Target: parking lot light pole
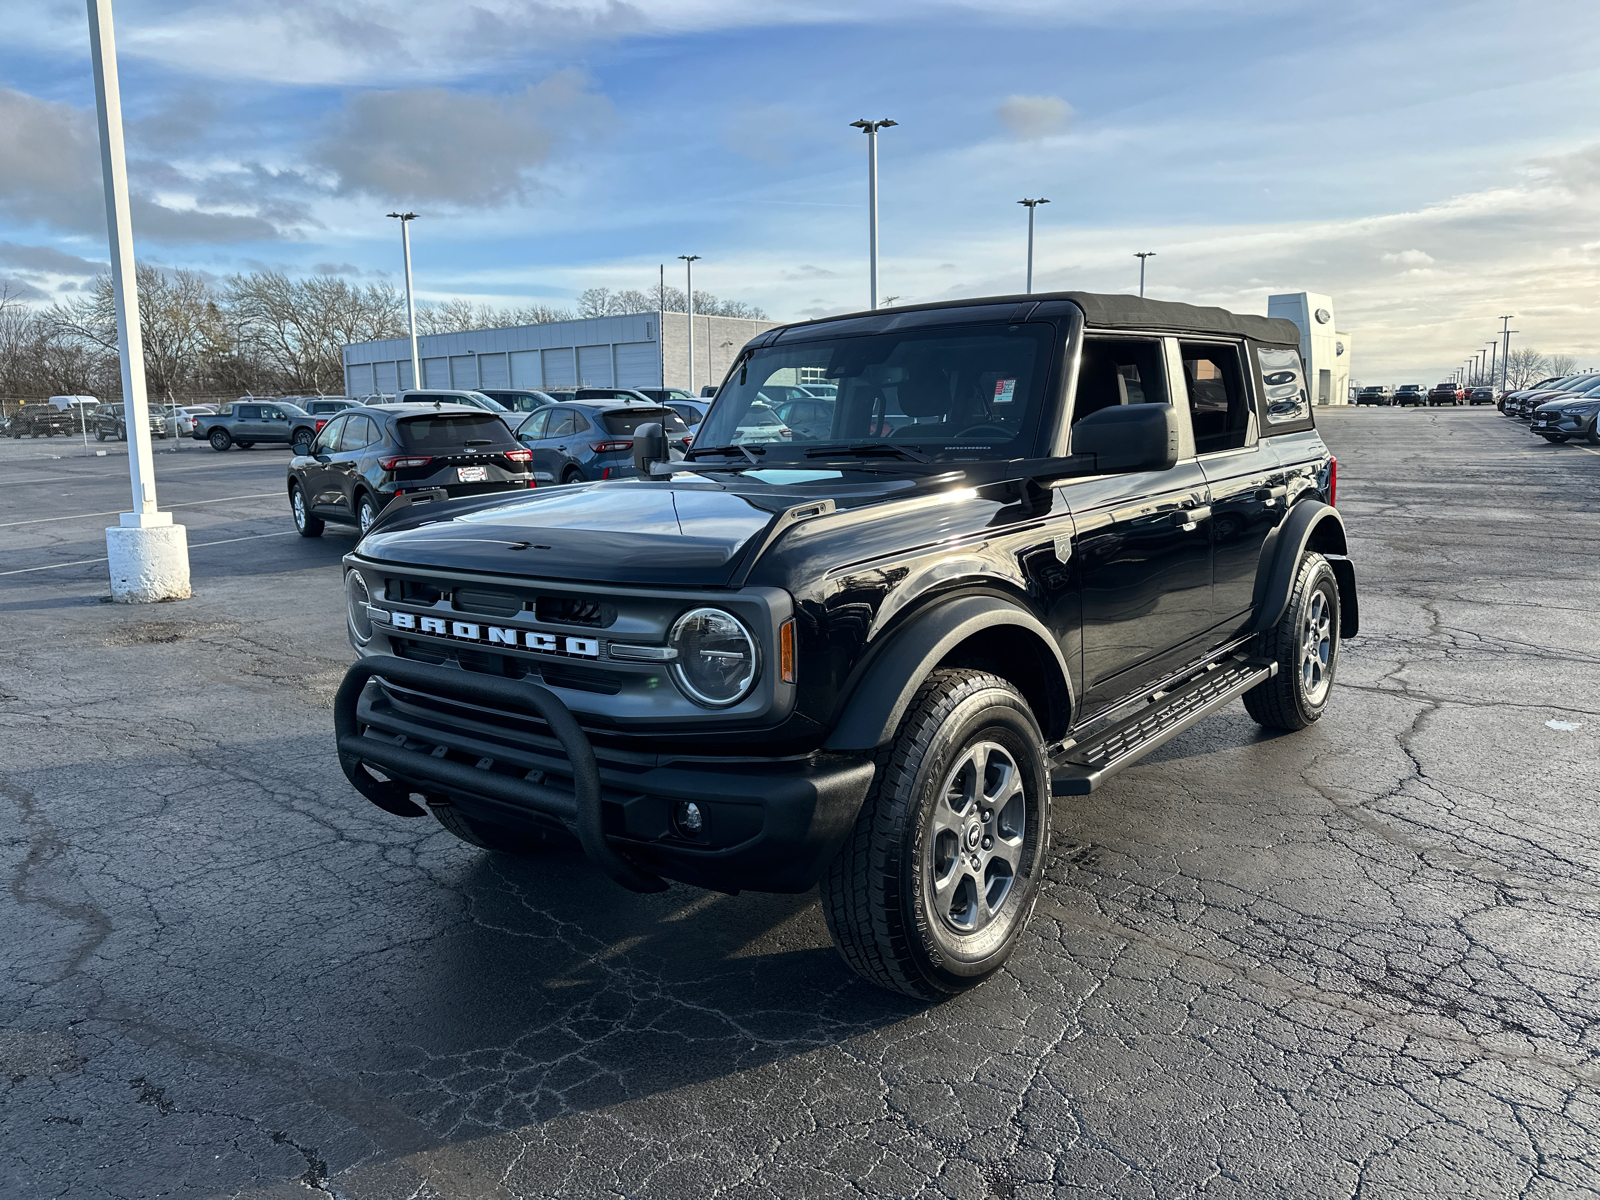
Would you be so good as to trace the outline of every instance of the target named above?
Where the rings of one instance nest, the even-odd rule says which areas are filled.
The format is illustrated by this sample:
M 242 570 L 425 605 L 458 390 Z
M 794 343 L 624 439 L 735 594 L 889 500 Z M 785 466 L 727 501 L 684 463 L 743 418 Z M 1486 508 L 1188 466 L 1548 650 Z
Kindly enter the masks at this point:
M 1145 278 L 1146 258 L 1155 256 L 1157 252 L 1136 252 L 1135 255 L 1140 261 L 1139 297 L 1143 298 L 1145 293 Z
M 678 257 L 686 262 L 686 303 L 688 326 L 688 389 L 691 395 L 695 395 L 694 388 L 694 344 L 693 311 L 694 305 L 692 283 L 692 263 L 700 259 L 700 255 L 679 255 Z
M 1516 331 L 1509 330 L 1509 320 L 1513 318 L 1515 314 L 1508 314 L 1501 317 L 1503 323 L 1501 357 L 1501 373 L 1499 390 L 1503 394 L 1505 390 L 1509 355 L 1509 338 L 1511 333 Z
M 125 155 L 111 0 L 86 0 L 96 97 L 112 280 L 128 446 L 133 511 L 119 514 L 119 526 L 107 528 L 108 564 L 113 601 L 136 603 L 189 598 L 191 591 L 186 529 L 158 508 L 149 423 Z
M 409 245 L 409 223 L 418 217 L 414 212 L 391 212 L 386 216 L 400 220 L 401 224 L 408 325 L 413 376 L 412 386 L 419 389 L 424 386 L 420 369 L 413 292 L 411 256 Z
M 866 134 L 868 142 L 869 226 L 869 308 L 874 310 L 878 309 L 878 226 L 876 137 L 879 130 L 895 126 L 899 123 L 890 119 L 874 121 L 860 119 L 851 123 L 851 127 L 860 128 Z
M 1022 199 L 1016 202 L 1026 207 L 1028 211 L 1028 229 L 1026 279 L 1025 294 L 1031 294 L 1032 290 L 1034 250 L 1034 238 L 1035 210 L 1038 205 L 1049 203 L 1049 199 L 1044 198 Z
M 1498 338 L 1487 343 L 1490 353 L 1487 379 L 1489 387 L 1493 385 L 1493 381 L 1496 373 L 1496 358 L 1498 347 Z

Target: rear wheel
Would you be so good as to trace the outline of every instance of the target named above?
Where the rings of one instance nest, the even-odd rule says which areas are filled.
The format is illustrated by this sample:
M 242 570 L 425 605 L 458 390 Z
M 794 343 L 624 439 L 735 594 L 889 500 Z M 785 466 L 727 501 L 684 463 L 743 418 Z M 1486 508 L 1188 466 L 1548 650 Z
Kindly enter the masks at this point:
M 295 526 L 301 536 L 310 538 L 319 537 L 325 530 L 325 522 L 311 514 L 302 491 L 298 483 L 290 486 L 290 500 Z
M 480 849 L 496 852 L 523 855 L 536 854 L 548 848 L 548 840 L 539 834 L 519 832 L 464 813 L 446 798 L 427 797 L 427 807 L 442 826 L 461 840 Z
M 375 502 L 369 494 L 363 493 L 358 497 L 357 510 L 357 516 L 360 532 L 364 535 L 376 520 L 379 512 Z
M 107 438 L 103 428 L 97 428 L 96 433 L 96 440 L 102 442 Z
M 1294 731 L 1303 729 L 1320 719 L 1328 701 L 1338 661 L 1340 614 L 1337 582 L 1331 567 L 1321 554 L 1311 552 L 1303 558 L 1286 608 L 1277 625 L 1262 638 L 1263 656 L 1278 662 L 1277 674 L 1244 694 L 1243 699 L 1248 714 L 1263 727 Z
M 582 481 L 583 477 L 578 468 L 569 468 L 563 473 L 561 481 L 563 485 L 573 484 Z
M 849 965 L 869 982 L 925 1000 L 942 1000 L 980 984 L 1004 965 L 1029 921 L 1042 879 L 1049 842 L 1050 787 L 1041 731 L 1025 699 L 1006 679 L 977 670 L 940 670 L 921 685 L 892 744 L 880 752 L 876 779 L 855 825 L 821 882 L 824 915 L 838 950 Z
M 214 451 L 223 452 L 228 450 L 232 444 L 232 437 L 225 429 L 217 428 L 210 432 L 207 440 Z

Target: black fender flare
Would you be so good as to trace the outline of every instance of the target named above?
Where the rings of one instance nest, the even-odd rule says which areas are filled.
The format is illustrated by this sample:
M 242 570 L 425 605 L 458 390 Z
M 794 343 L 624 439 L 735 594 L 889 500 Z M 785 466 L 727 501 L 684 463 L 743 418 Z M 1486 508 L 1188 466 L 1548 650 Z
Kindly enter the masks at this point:
M 919 686 L 954 649 L 976 634 L 1001 626 L 1017 627 L 1032 635 L 1045 649 L 1042 666 L 1048 674 L 1053 667 L 1066 708 L 1072 703 L 1071 676 L 1058 644 L 1045 626 L 1015 602 L 992 594 L 968 595 L 948 599 L 912 615 L 884 644 L 881 650 L 865 659 L 856 669 L 857 683 L 824 746 L 829 750 L 870 751 L 886 743 L 894 736 Z M 1050 713 L 1035 714 L 1049 737 Z
M 1336 508 L 1321 501 L 1307 499 L 1294 505 L 1281 523 L 1268 536 L 1262 547 L 1256 580 L 1251 632 L 1266 632 L 1276 625 L 1287 607 L 1302 556 L 1308 549 L 1324 554 L 1333 570 L 1339 591 L 1341 638 L 1353 637 L 1359 632 L 1359 607 L 1353 563 L 1348 557 L 1348 544 L 1344 523 Z

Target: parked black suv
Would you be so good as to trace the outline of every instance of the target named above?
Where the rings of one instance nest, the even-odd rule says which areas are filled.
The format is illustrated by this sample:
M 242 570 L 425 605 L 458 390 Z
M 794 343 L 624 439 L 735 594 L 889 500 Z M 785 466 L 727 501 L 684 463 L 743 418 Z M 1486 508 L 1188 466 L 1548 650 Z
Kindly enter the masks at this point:
M 1382 385 L 1369 385 L 1361 388 L 1357 393 L 1355 400 L 1356 405 L 1377 406 L 1388 406 L 1393 402 L 1388 388 Z
M 826 919 L 845 961 L 871 982 L 933 1000 L 961 992 L 996 972 L 1020 939 L 1049 861 L 1051 795 L 1080 795 L 1235 697 L 1267 728 L 1301 730 L 1325 712 L 1343 638 L 1357 632 L 1356 582 L 1335 500 L 1336 464 L 1315 429 L 1292 322 L 1122 296 L 1056 293 L 899 308 L 766 330 L 742 349 L 685 461 L 667 463 L 667 437 L 647 426 L 635 431 L 635 465 L 651 477 L 388 510 L 345 559 L 349 633 L 358 654 L 334 702 L 338 757 L 352 785 L 387 812 L 435 818 L 469 844 L 514 853 L 572 840 L 623 887 L 658 891 L 670 878 L 721 890 L 804 891 L 820 882 Z M 831 431 L 741 445 L 739 427 L 764 384 L 820 376 L 838 386 Z M 870 436 L 892 409 L 905 415 L 889 438 Z
M 313 443 L 289 463 L 287 485 L 290 506 L 297 530 L 305 537 L 321 536 L 326 521 L 354 525 L 365 533 L 385 507 L 403 495 L 433 500 L 527 490 L 533 483 L 529 467 L 530 451 L 518 445 L 501 417 L 466 405 L 383 404 L 349 410 L 334 417 L 317 434 Z
M 87 424 L 99 442 L 111 438 L 124 442 L 128 441 L 126 426 L 126 408 L 120 403 L 97 405 Z M 148 407 L 147 420 L 151 437 L 164 439 L 170 436 L 169 420 L 163 410 L 153 404 Z

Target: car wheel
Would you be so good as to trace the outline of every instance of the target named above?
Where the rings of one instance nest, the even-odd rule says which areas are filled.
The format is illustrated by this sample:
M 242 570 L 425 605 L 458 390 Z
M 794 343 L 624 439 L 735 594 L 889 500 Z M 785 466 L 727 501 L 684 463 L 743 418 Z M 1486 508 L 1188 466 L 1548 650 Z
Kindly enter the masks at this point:
M 231 435 L 224 429 L 219 428 L 211 431 L 208 436 L 208 441 L 213 450 L 220 452 L 227 451 L 232 444 Z
M 548 848 L 549 840 L 535 833 L 521 833 L 483 819 L 466 815 L 447 798 L 426 797 L 427 806 L 440 825 L 462 841 L 478 848 L 494 852 L 523 855 L 535 854 Z
M 296 484 L 290 486 L 290 499 L 293 518 L 297 531 L 302 537 L 313 538 L 321 536 L 325 529 L 325 521 L 310 514 L 302 489 Z
M 104 428 L 97 428 L 96 433 L 96 440 L 103 443 L 106 439 Z
M 360 531 L 363 535 L 368 531 L 379 515 L 379 511 L 372 497 L 367 494 L 362 494 L 358 500 L 357 509 L 357 518 Z
M 241 450 L 249 450 L 255 443 L 252 441 L 239 441 L 237 444 Z
M 583 481 L 583 477 L 580 471 L 575 468 L 569 468 L 563 473 L 561 481 L 563 485 L 571 484 Z
M 1306 728 L 1320 718 L 1328 701 L 1338 662 L 1340 615 L 1337 581 L 1330 565 L 1322 555 L 1312 552 L 1304 556 L 1287 606 L 1276 626 L 1262 637 L 1262 656 L 1278 663 L 1277 674 L 1244 694 L 1243 699 L 1248 714 L 1263 727 L 1293 731 Z
M 892 743 L 879 752 L 876 778 L 853 828 L 820 883 L 824 915 L 838 950 L 853 970 L 872 983 L 925 1000 L 939 1001 L 970 989 L 993 975 L 1011 954 L 1031 916 L 1043 875 L 1049 842 L 1050 784 L 1040 728 L 1024 698 L 1008 680 L 977 670 L 939 670 L 920 687 Z

